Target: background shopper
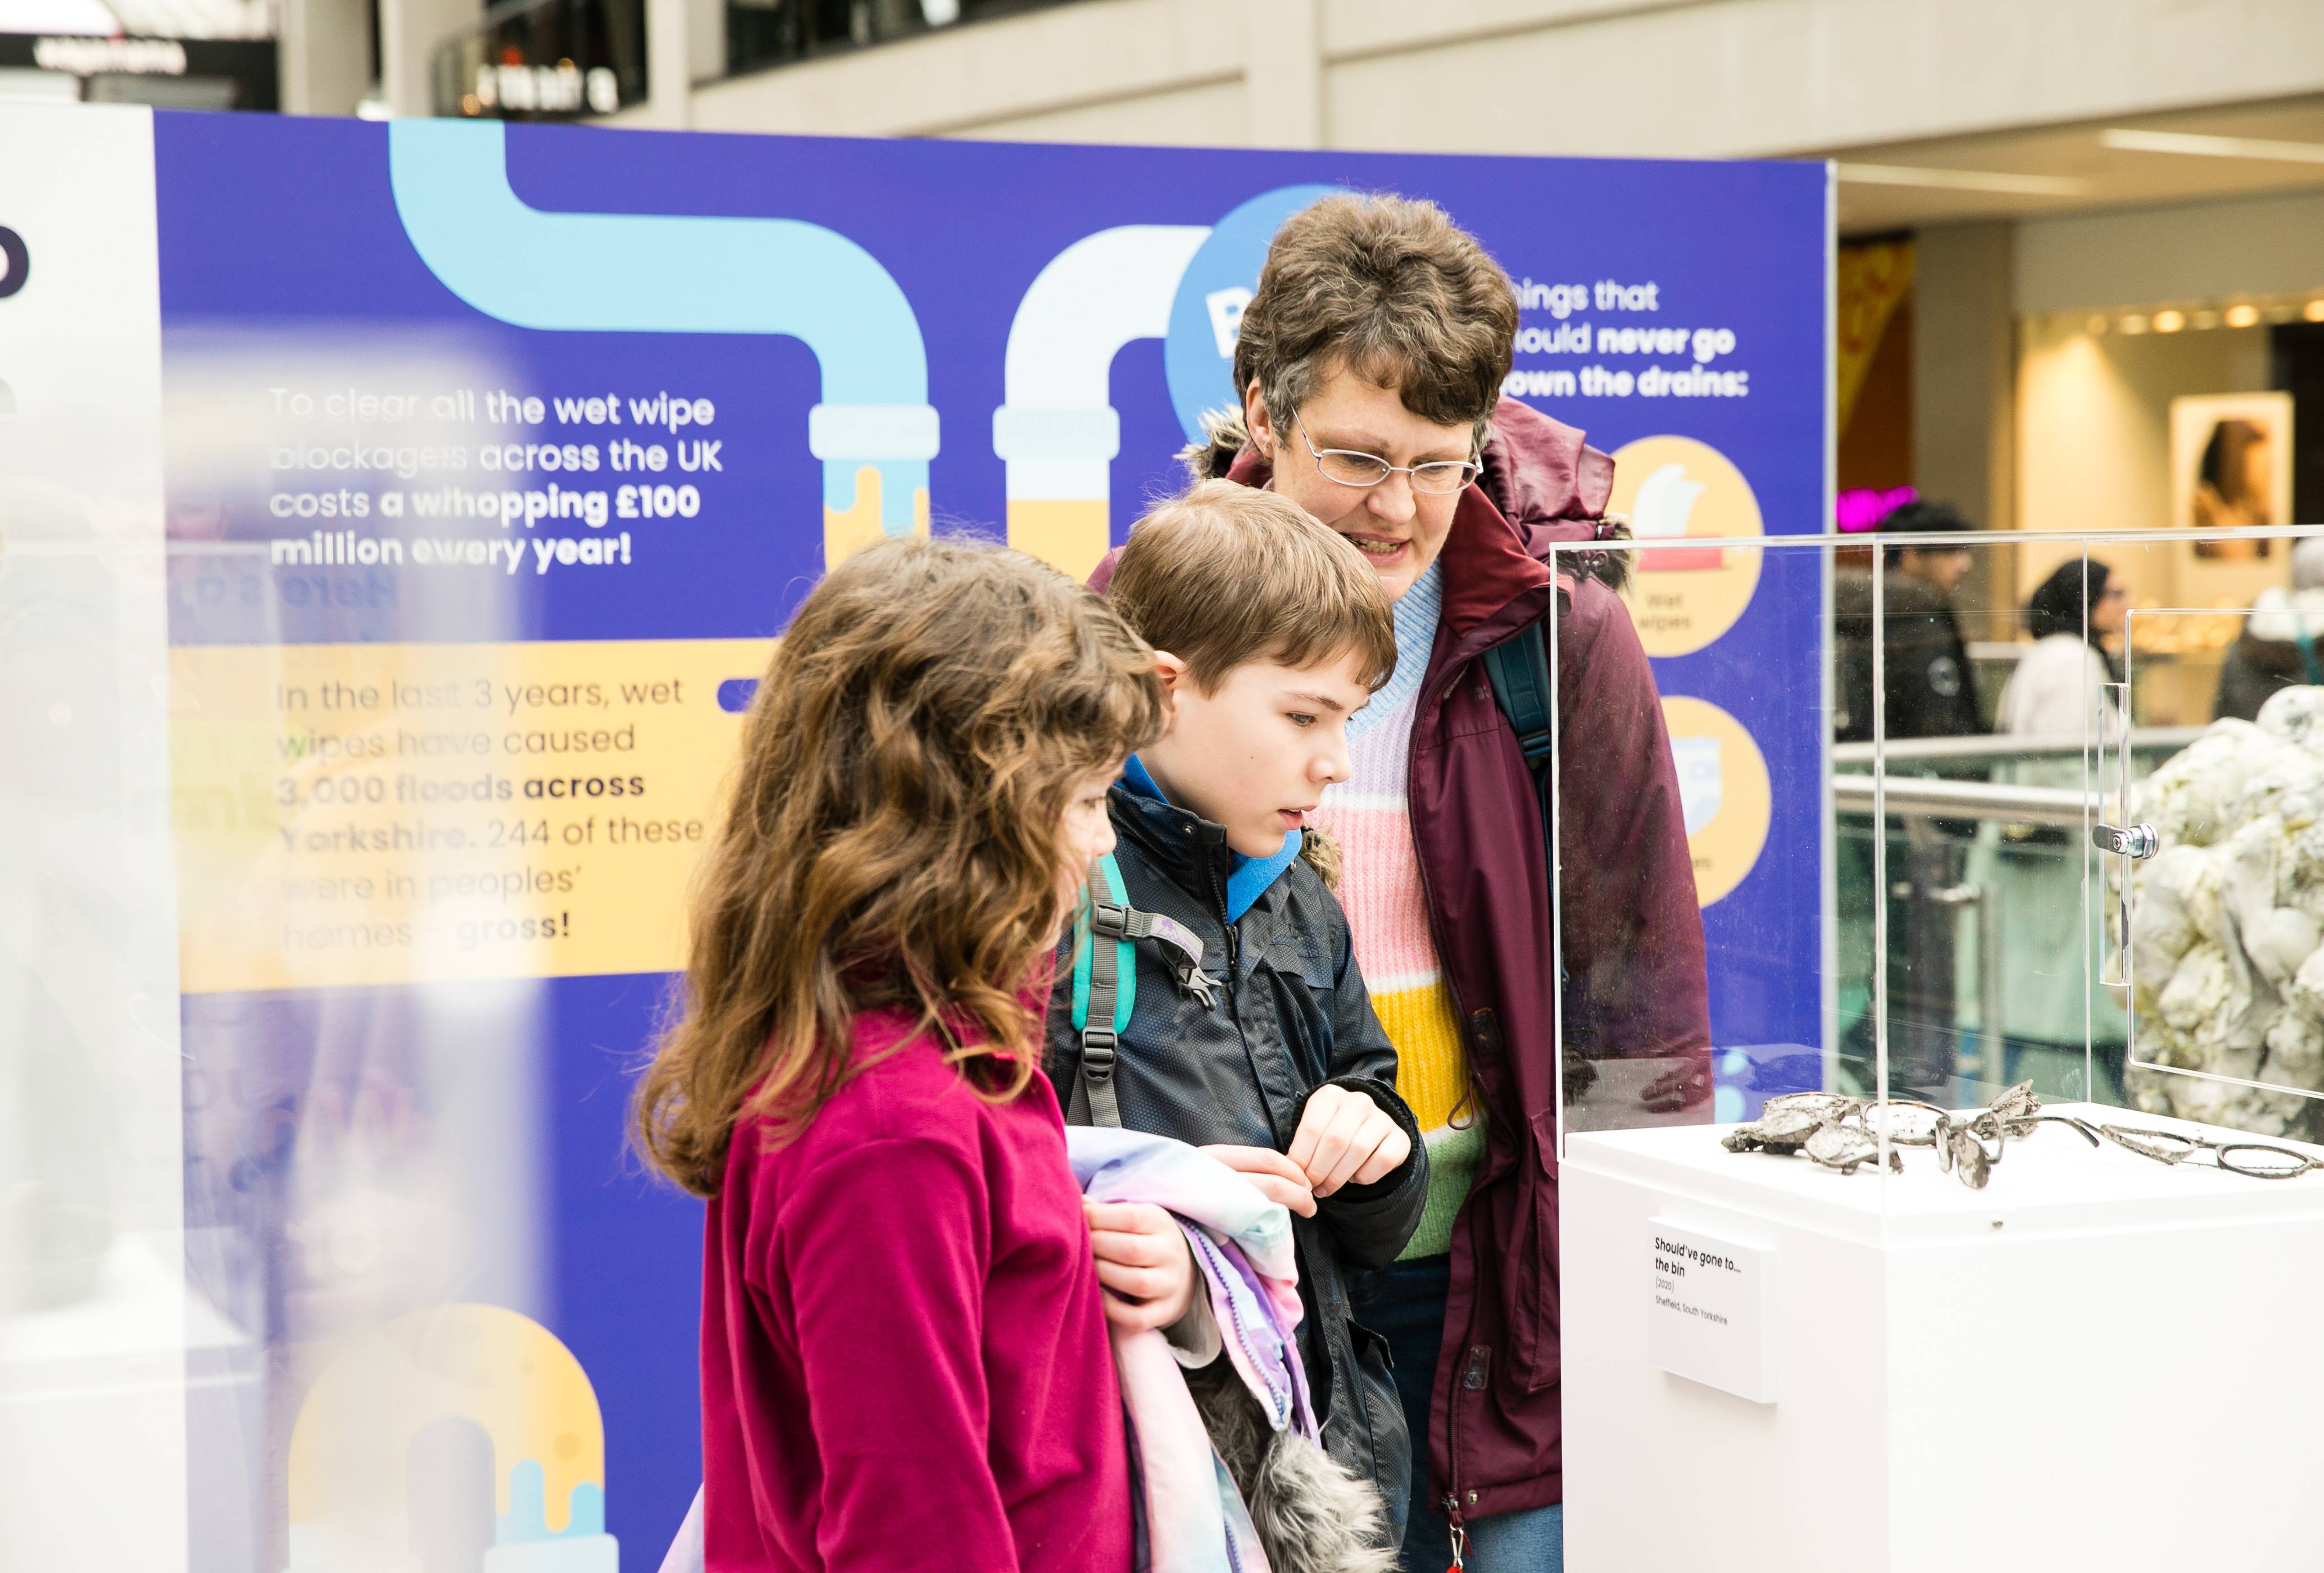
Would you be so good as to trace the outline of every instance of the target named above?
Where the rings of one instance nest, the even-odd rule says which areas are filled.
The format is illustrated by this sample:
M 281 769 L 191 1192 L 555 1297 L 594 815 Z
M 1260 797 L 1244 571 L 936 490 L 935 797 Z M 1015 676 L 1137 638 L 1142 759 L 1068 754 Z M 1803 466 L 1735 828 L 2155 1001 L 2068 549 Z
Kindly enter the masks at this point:
M 2324 685 L 2324 653 L 2317 644 L 2324 636 L 2324 538 L 2299 541 L 2292 549 L 2292 590 L 2273 585 L 2261 592 L 2221 665 L 2213 716 L 2252 720 L 2273 694 L 2286 686 Z
M 1887 741 L 1978 735 L 1986 730 L 1955 598 L 1975 562 L 1966 545 L 1922 541 L 1919 537 L 1969 531 L 1971 525 L 1956 508 L 1926 499 L 1904 504 L 1883 520 L 1877 533 L 1883 556 L 1880 683 L 1873 681 L 1872 575 L 1867 567 L 1835 574 L 1835 639 L 1842 742 L 1872 741 L 1875 704 L 1882 707 Z M 1888 950 L 1889 1089 L 1898 1093 L 1948 1103 L 1964 1046 L 1955 1003 L 1959 986 L 1957 909 L 1939 897 L 1959 885 L 1974 826 L 1969 823 L 1900 815 L 1887 826 Z M 1839 879 L 1846 926 L 1860 941 L 1872 931 L 1872 848 L 1868 839 L 1850 834 L 1838 843 Z M 1842 1055 L 1864 1087 L 1877 1081 L 1876 1024 L 1868 1005 L 1843 1037 Z M 1860 953 L 1866 970 L 1873 964 L 1868 943 Z

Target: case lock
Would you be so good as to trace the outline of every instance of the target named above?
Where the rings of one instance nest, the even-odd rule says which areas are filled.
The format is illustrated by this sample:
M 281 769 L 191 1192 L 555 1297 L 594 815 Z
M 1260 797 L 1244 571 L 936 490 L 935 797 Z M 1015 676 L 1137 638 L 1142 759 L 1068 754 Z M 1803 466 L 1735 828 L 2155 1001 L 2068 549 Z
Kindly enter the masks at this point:
M 2119 828 L 2104 824 L 2096 825 L 2092 832 L 2092 841 L 2098 850 L 2141 860 L 2153 857 L 2159 848 L 2159 832 L 2151 825 L 2144 823 Z

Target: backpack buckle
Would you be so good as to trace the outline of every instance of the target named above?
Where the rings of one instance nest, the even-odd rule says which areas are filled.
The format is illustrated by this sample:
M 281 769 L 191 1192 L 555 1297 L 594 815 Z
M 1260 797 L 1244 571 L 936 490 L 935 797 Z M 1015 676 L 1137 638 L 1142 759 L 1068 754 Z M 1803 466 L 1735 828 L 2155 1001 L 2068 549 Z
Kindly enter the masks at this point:
M 1119 1038 L 1117 1032 L 1111 1026 L 1090 1026 L 1083 1033 L 1083 1072 L 1092 1081 L 1102 1082 L 1110 1079 L 1115 1068 Z

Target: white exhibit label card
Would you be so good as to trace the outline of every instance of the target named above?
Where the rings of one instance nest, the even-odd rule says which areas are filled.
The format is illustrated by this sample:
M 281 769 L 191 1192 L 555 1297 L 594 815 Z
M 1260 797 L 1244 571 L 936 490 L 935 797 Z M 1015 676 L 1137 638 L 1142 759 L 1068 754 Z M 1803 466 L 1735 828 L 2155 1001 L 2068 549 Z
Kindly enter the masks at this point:
M 1652 1290 L 1648 1310 L 1648 1357 L 1658 1367 L 1760 1403 L 1774 1403 L 1777 1394 L 1773 1341 L 1775 1247 L 1738 1241 L 1687 1224 L 1657 1219 L 1649 1222 Z

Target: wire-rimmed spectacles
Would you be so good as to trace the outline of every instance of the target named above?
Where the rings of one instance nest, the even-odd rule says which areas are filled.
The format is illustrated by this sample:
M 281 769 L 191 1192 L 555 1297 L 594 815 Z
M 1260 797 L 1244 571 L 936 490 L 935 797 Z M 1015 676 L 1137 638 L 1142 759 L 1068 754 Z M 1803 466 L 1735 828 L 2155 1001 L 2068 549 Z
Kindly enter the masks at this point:
M 1481 473 L 1481 464 L 1472 460 L 1439 460 L 1409 466 L 1396 466 L 1381 456 L 1356 450 L 1316 447 L 1300 422 L 1295 422 L 1302 440 L 1314 460 L 1317 470 L 1326 480 L 1350 488 L 1367 489 L 1378 485 L 1395 474 L 1406 474 L 1415 492 L 1431 495 L 1459 493 Z
M 2292 1178 L 2324 1167 L 2324 1161 L 2285 1148 L 2256 1142 L 2219 1143 L 2172 1131 L 2102 1124 L 2096 1128 L 2107 1139 L 2131 1152 L 2165 1164 L 2177 1165 L 2205 1153 L 2210 1154 L 2209 1165 L 2247 1177 L 2268 1179 Z

